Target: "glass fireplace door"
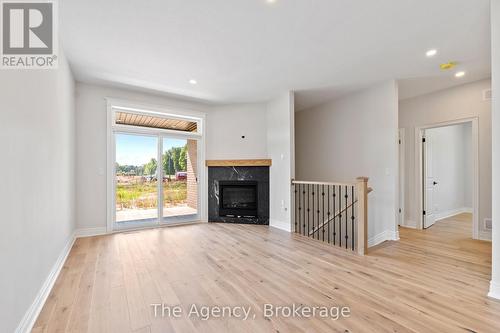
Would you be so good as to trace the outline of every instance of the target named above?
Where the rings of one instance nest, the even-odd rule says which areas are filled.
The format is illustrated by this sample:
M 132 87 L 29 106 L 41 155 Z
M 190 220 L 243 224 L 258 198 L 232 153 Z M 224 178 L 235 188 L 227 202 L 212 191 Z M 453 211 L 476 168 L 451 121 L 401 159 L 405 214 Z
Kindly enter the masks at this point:
M 258 214 L 258 186 L 256 181 L 219 181 L 219 191 L 220 195 L 219 204 L 219 216 L 240 217 L 256 217 Z

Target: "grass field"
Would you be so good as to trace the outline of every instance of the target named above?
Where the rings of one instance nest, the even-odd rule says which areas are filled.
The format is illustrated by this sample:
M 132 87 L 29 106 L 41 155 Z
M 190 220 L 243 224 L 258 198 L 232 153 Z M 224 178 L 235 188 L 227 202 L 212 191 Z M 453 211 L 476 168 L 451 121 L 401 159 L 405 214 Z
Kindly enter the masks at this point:
M 118 181 L 116 191 L 116 201 L 117 209 L 142 209 L 157 208 L 157 182 L 122 182 Z M 174 181 L 166 182 L 164 188 L 164 207 L 170 207 L 182 204 L 186 202 L 187 194 L 187 184 L 185 180 L 181 181 Z

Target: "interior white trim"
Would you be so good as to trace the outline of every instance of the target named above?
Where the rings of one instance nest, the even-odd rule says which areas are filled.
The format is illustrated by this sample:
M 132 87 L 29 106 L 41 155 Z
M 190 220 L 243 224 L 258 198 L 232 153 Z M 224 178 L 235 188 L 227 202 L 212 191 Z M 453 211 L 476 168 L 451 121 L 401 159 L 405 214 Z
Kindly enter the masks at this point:
M 292 230 L 292 227 L 290 223 L 282 221 L 274 220 L 270 220 L 269 222 L 269 226 L 272 227 L 289 232 L 293 231 Z
M 488 295 L 488 297 L 500 300 L 500 284 L 499 284 L 492 280 L 491 282 L 490 280 L 490 287 Z
M 75 241 L 75 234 L 73 233 L 67 241 L 58 258 L 57 259 L 30 307 L 28 309 L 15 331 L 17 333 L 26 333 L 31 332 L 36 320 L 42 309 L 55 283 Z
M 158 155 L 157 159 L 159 162 L 162 152 L 162 144 L 163 136 L 185 138 L 197 140 L 198 164 L 199 176 L 198 206 L 199 212 L 195 221 L 201 220 L 204 221 L 208 219 L 207 194 L 208 183 L 207 170 L 205 165 L 206 145 L 206 135 L 205 131 L 206 113 L 198 111 L 174 107 L 167 107 L 129 101 L 121 99 L 111 98 L 106 98 L 107 106 L 107 170 L 106 174 L 107 178 L 107 233 L 111 233 L 115 231 L 123 231 L 126 229 L 117 229 L 115 223 L 115 177 L 111 176 L 115 174 L 115 133 L 127 133 L 141 135 L 158 136 Z M 180 131 L 167 130 L 163 129 L 153 129 L 130 126 L 118 125 L 115 122 L 115 109 L 126 110 L 130 112 L 145 114 L 153 114 L 161 116 L 175 117 L 178 119 L 186 119 L 193 120 L 197 122 L 198 129 L 197 133 L 188 133 Z M 166 223 L 162 221 L 162 205 L 159 205 L 158 211 L 158 221 L 152 227 L 158 227 L 164 224 L 176 224 L 185 221 L 174 221 L 171 223 Z M 161 168 L 158 168 L 158 179 L 162 179 Z M 163 195 L 159 189 L 158 197 L 161 203 Z M 132 227 L 126 230 L 136 229 L 133 225 Z M 149 224 L 144 227 L 151 227 Z M 137 229 L 141 228 L 138 224 Z
M 402 225 L 400 226 L 406 228 L 417 229 L 417 226 L 415 221 L 411 220 L 405 220 L 405 223 Z
M 434 219 L 437 221 L 445 219 L 462 213 L 471 213 L 473 212 L 473 208 L 469 207 L 460 207 L 462 208 L 453 209 L 438 213 L 435 214 L 436 218 Z
M 395 241 L 399 240 L 399 231 L 394 232 L 390 230 L 386 230 L 368 239 L 368 247 L 371 247 L 379 244 L 385 241 L 393 240 Z
M 473 215 L 472 238 L 475 239 L 479 239 L 480 229 L 479 220 L 479 130 L 478 117 L 469 117 L 471 118 L 466 118 L 415 127 L 415 168 L 416 174 L 415 185 L 415 195 L 417 214 L 417 229 L 423 229 L 423 213 L 422 190 L 422 186 L 419 184 L 423 184 L 422 175 L 422 145 L 423 131 L 427 129 L 435 128 L 466 123 L 470 122 L 472 125 L 472 136 L 473 178 Z
M 405 217 L 406 213 L 405 212 L 405 128 L 400 128 L 398 132 L 399 134 L 398 150 L 399 160 L 398 189 L 398 203 L 397 220 L 397 224 L 404 226 L 405 224 Z
M 75 232 L 75 237 L 78 238 L 95 236 L 104 235 L 108 233 L 106 227 L 94 227 L 90 228 L 84 228 L 76 229 Z
M 491 232 L 489 232 L 481 231 L 479 235 L 479 240 L 486 241 L 490 241 L 491 243 L 492 239 L 492 235 Z

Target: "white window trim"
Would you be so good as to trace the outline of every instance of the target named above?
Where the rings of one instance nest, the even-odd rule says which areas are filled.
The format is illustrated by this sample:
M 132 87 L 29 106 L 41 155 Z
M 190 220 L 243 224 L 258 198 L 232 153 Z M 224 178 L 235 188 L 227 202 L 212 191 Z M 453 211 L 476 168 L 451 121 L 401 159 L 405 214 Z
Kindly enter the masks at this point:
M 106 98 L 107 108 L 107 171 L 106 175 L 107 179 L 107 233 L 117 232 L 121 229 L 116 229 L 114 224 L 115 218 L 115 178 L 113 177 L 115 170 L 115 133 L 129 133 L 151 135 L 157 136 L 164 135 L 171 137 L 196 139 L 198 142 L 198 149 L 199 188 L 198 199 L 200 212 L 199 215 L 201 222 L 208 222 L 207 192 L 208 184 L 207 169 L 204 164 L 206 151 L 206 137 L 205 128 L 206 114 L 203 112 L 181 108 L 160 106 L 134 102 L 115 98 Z M 152 115 L 172 119 L 188 120 L 197 122 L 197 132 L 195 133 L 164 129 L 147 128 L 143 127 L 127 125 L 120 125 L 115 123 L 115 110 L 121 110 L 132 113 Z M 160 224 L 145 224 L 143 228 L 160 227 L 167 225 L 160 222 Z

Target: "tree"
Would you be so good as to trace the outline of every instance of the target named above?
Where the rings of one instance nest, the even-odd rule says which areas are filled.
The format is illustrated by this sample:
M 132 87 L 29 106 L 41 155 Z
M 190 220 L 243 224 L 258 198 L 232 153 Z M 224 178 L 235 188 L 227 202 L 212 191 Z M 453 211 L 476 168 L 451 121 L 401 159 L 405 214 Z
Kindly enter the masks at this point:
M 172 148 L 171 149 L 172 153 L 172 157 L 174 164 L 174 168 L 175 172 L 177 172 L 181 170 L 179 162 L 180 156 L 180 147 L 174 147 Z
M 186 161 L 187 153 L 187 144 L 183 147 L 173 147 L 164 153 L 162 159 L 162 165 L 165 175 L 173 175 L 179 171 L 187 171 L 187 159 Z
M 157 163 L 156 159 L 152 158 L 148 163 L 144 165 L 144 174 L 149 175 L 154 175 L 156 172 L 157 167 Z
M 172 156 L 172 150 L 169 150 L 164 153 L 162 162 L 164 173 L 167 175 L 172 175 L 175 173 L 173 157 Z
M 186 171 L 187 169 L 187 145 L 185 145 L 185 146 L 181 148 L 180 156 L 179 157 L 179 161 L 180 171 Z
M 136 171 L 136 175 L 140 176 L 144 175 L 144 166 L 137 166 L 135 167 Z

